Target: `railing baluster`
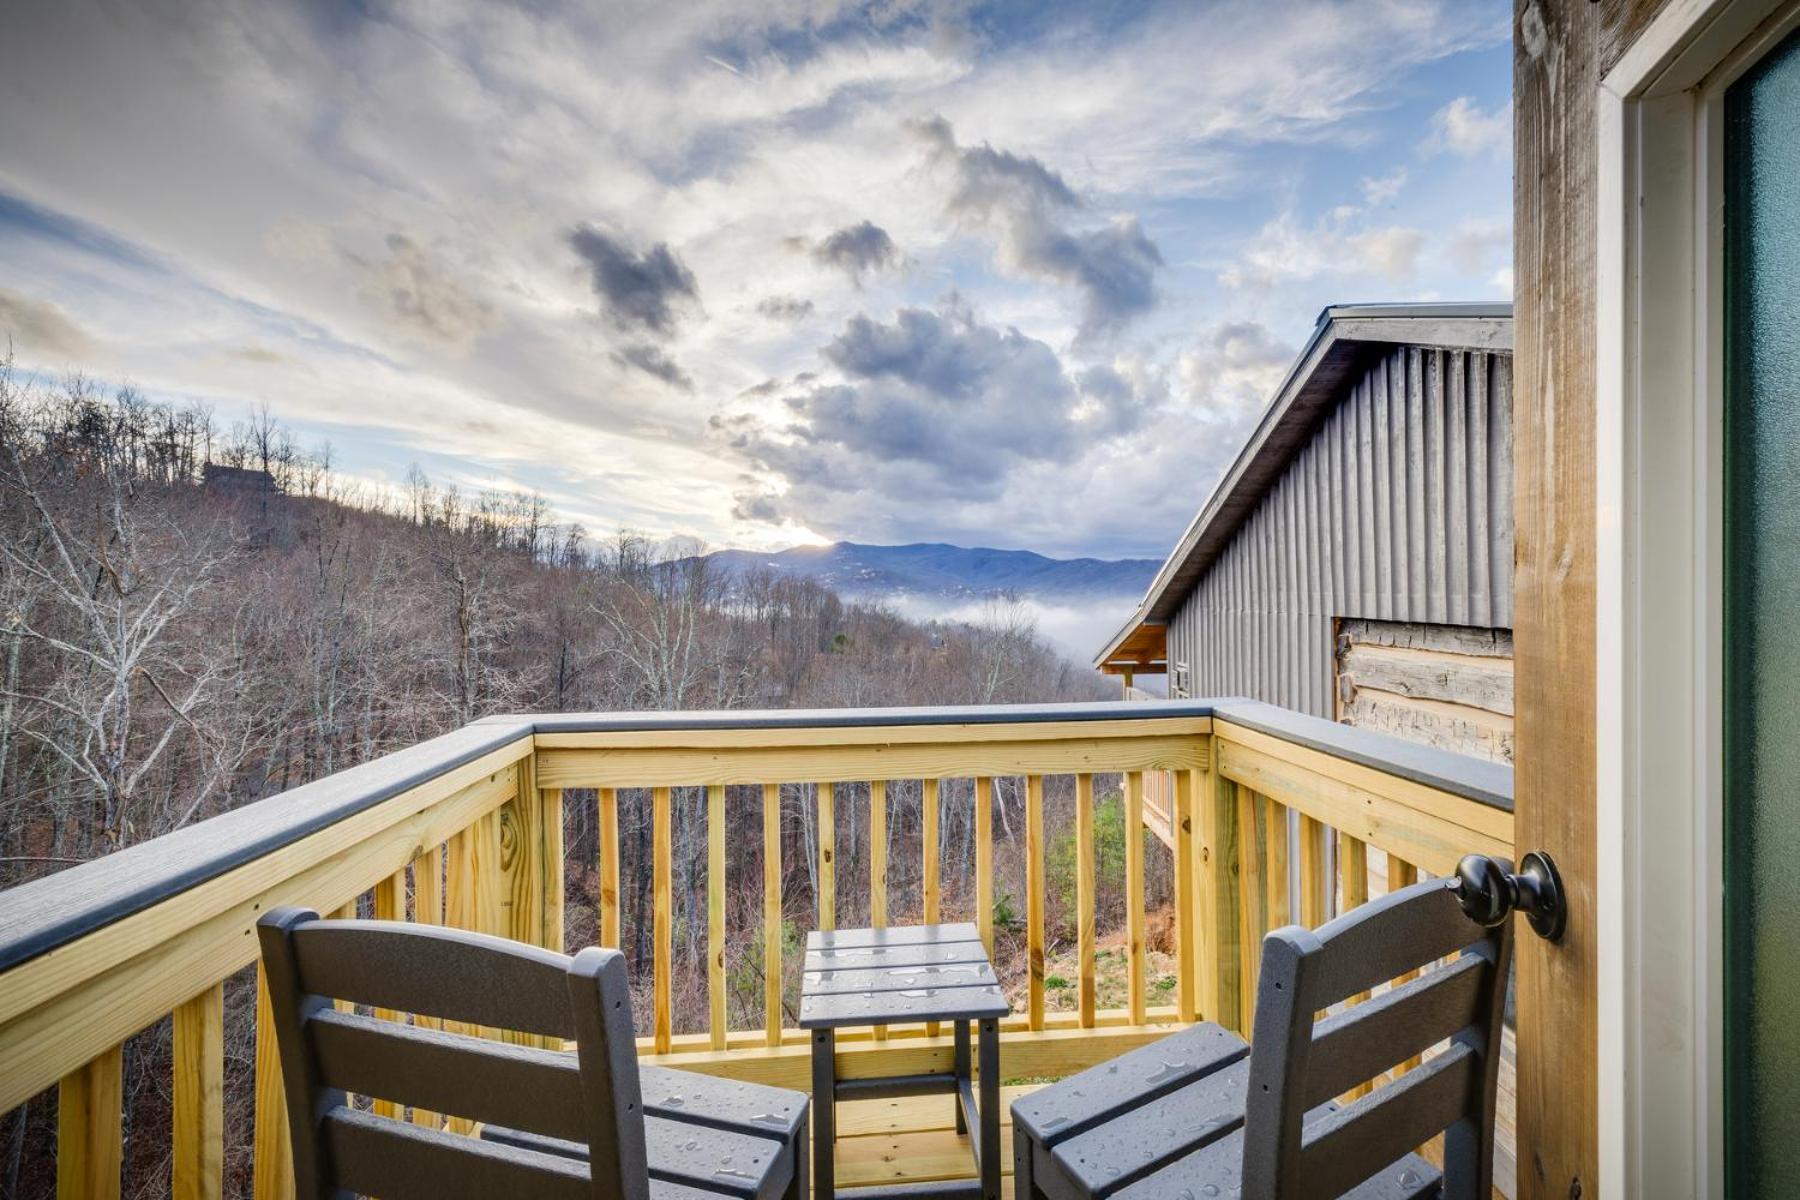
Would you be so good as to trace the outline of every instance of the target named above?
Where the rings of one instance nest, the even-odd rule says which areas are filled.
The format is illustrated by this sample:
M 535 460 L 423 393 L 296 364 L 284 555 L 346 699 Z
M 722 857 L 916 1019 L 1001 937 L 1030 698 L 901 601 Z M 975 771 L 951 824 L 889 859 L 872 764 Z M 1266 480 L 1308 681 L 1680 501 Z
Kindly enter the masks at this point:
M 672 969 L 672 856 L 671 788 L 657 787 L 652 790 L 653 818 L 653 1040 L 656 1054 L 668 1054 L 672 1044 L 671 981 Z
M 443 880 L 445 851 L 442 846 L 434 846 L 413 862 L 413 919 L 415 923 L 441 925 L 445 923 L 443 896 L 444 890 Z M 410 1113 L 411 1123 L 422 1127 L 436 1129 L 442 1126 L 441 1115 L 415 1106 Z M 439 1018 L 415 1013 L 414 1023 L 425 1028 L 440 1029 L 444 1024 Z
M 940 837 L 941 781 L 935 778 L 928 778 L 921 781 L 921 861 L 922 865 L 921 886 L 922 920 L 924 924 L 938 924 L 941 920 L 940 864 Z M 941 1029 L 937 1022 L 927 1022 L 926 1027 L 927 1036 L 937 1037 Z
M 294 1172 L 285 1096 L 268 987 L 260 958 L 256 970 L 256 998 L 254 1039 L 253 1200 L 294 1200 Z
M 1078 1018 L 1081 1028 L 1094 1028 L 1096 1012 L 1095 952 L 1096 940 L 1093 777 L 1089 772 L 1076 775 L 1077 880 L 1076 885 L 1078 932 Z
M 1388 890 L 1392 892 L 1417 884 L 1419 877 L 1418 866 L 1389 854 L 1388 859 Z M 1393 1073 L 1396 1078 L 1420 1065 L 1423 1057 L 1415 1055 L 1401 1063 Z M 1418 977 L 1419 972 L 1415 970 L 1405 973 L 1394 980 L 1392 986 L 1397 987 Z
M 1197 882 L 1194 869 L 1194 794 L 1192 771 L 1180 770 L 1174 772 L 1174 810 L 1171 817 L 1174 828 L 1175 913 L 1177 941 L 1177 997 L 1178 1017 L 1181 1022 L 1194 1022 L 1198 1014 L 1197 1000 L 1200 968 L 1199 963 L 1200 939 L 1197 927 Z
M 708 787 L 708 975 L 710 1045 L 713 1050 L 725 1050 L 728 1038 L 725 980 L 725 901 L 726 881 L 725 852 L 726 794 L 724 784 L 713 784 Z
M 1259 795 L 1259 803 L 1266 814 L 1267 865 L 1265 879 L 1268 891 L 1268 925 L 1263 932 L 1290 924 L 1292 920 L 1288 808 L 1269 797 Z
M 922 921 L 926 924 L 936 924 L 941 921 L 940 840 L 941 780 L 931 778 L 922 781 Z
M 1327 919 L 1327 898 L 1325 872 L 1327 828 L 1321 821 L 1303 814 L 1299 819 L 1300 849 L 1300 923 L 1310 929 L 1324 924 Z
M 1260 940 L 1268 925 L 1267 908 L 1268 895 L 1264 880 L 1265 846 L 1259 826 L 1257 798 L 1248 786 L 1237 784 L 1234 788 L 1240 862 L 1240 976 L 1244 999 L 1244 1024 L 1248 1028 L 1253 1022 L 1260 964 Z
M 886 780 L 871 780 L 870 785 L 870 918 L 872 928 L 885 928 L 888 922 L 887 901 L 887 802 Z M 886 1041 L 888 1032 L 887 1025 L 876 1025 L 872 1033 L 876 1041 Z
M 1040 775 L 1027 776 L 1026 803 L 1027 943 L 1028 947 L 1028 1028 L 1033 1031 L 1042 1030 L 1044 1023 L 1045 927 L 1043 805 L 1043 780 Z
M 507 929 L 503 907 L 503 891 L 507 883 L 501 859 L 501 816 L 497 810 L 485 815 L 471 826 L 471 862 L 474 885 L 476 931 L 504 937 Z
M 816 784 L 817 798 L 818 876 L 819 894 L 817 900 L 819 929 L 829 931 L 835 929 L 835 789 L 832 783 Z
M 1369 895 L 1367 843 L 1339 831 L 1340 912 L 1347 913 L 1367 902 Z M 1353 1100 L 1369 1093 L 1374 1085 L 1366 1080 L 1352 1088 L 1346 1098 Z M 1369 999 L 1369 993 L 1363 992 L 1352 998 L 1350 1004 L 1357 1004 Z
M 604 947 L 621 948 L 620 915 L 620 846 L 618 820 L 618 797 L 616 788 L 597 788 L 600 855 L 600 942 Z
M 546 789 L 539 792 L 543 815 L 542 828 L 543 845 L 542 866 L 544 871 L 543 914 L 543 945 L 554 952 L 563 953 L 566 949 L 565 912 L 566 893 L 565 889 L 566 877 L 563 794 L 562 789 Z M 555 1039 L 545 1039 L 546 1048 L 556 1049 L 560 1046 Z
M 57 1190 L 59 1200 L 103 1200 L 121 1195 L 122 1143 L 123 1059 L 121 1046 L 114 1046 L 61 1080 L 58 1089 Z
M 1127 962 L 1129 1018 L 1132 1024 L 1143 1024 L 1146 1020 L 1145 974 L 1144 963 L 1146 933 L 1143 810 L 1144 778 L 1142 772 L 1132 771 L 1124 775 L 1125 883 L 1125 902 L 1127 921 Z
M 224 1037 L 223 1020 L 223 982 L 210 987 L 176 1009 L 173 1016 L 172 1200 L 218 1200 L 222 1196 L 224 1135 L 223 1108 Z
M 402 870 L 377 882 L 373 892 L 373 918 L 380 921 L 403 921 L 405 917 L 405 870 Z M 401 1115 L 398 1106 L 390 1100 L 375 1097 L 372 1110 L 378 1115 L 392 1118 Z M 401 1015 L 391 1009 L 375 1008 L 372 1013 L 377 1019 L 392 1021 Z
M 783 930 L 780 807 L 780 785 L 765 783 L 762 787 L 764 843 L 764 937 L 763 942 L 766 1042 L 770 1046 L 780 1046 L 783 1026 L 782 999 L 782 950 Z
M 992 830 L 993 778 L 980 776 L 974 782 L 975 881 L 978 929 L 991 960 L 994 950 L 993 920 L 994 916 L 994 887 Z

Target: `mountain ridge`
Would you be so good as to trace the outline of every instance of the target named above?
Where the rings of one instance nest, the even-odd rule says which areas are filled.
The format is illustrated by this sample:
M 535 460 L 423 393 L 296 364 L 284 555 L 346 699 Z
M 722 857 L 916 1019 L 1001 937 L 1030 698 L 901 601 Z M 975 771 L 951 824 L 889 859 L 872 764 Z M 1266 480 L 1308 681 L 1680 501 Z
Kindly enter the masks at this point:
M 737 577 L 759 568 L 787 576 L 810 578 L 846 596 L 916 595 L 969 600 L 1008 592 L 1048 601 L 1141 595 L 1161 564 L 1153 559 L 1053 558 L 1030 551 L 924 542 L 887 546 L 842 541 L 820 546 L 802 546 L 774 552 L 733 549 L 716 550 L 703 556 L 709 563 Z

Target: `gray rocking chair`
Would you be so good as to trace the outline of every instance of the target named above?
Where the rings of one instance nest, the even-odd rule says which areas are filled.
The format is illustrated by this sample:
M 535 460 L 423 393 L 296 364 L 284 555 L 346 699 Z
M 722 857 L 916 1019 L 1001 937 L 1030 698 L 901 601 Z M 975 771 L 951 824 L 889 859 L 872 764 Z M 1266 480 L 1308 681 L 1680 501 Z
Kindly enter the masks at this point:
M 567 1197 L 571 1200 L 690 1200 L 721 1197 L 800 1200 L 806 1195 L 806 1095 L 638 1064 L 625 964 L 618 951 L 590 948 L 573 957 L 493 937 L 433 926 L 392 922 L 321 920 L 315 912 L 283 907 L 263 917 L 259 930 L 289 1114 L 298 1195 L 310 1198 L 364 1194 L 382 1198 Z M 479 1138 L 375 1114 L 350 1105 L 346 1092 L 487 1125 Z M 460 1025 L 576 1042 L 576 1054 L 502 1042 L 453 1031 Z M 337 1000 L 426 1017 L 451 1029 L 379 1019 L 336 1008 Z
M 1305 1200 L 1434 1197 L 1481 1200 L 1491 1197 L 1495 1106 L 1504 997 L 1512 944 L 1511 920 L 1486 930 L 1465 916 L 1449 880 L 1432 880 L 1386 895 L 1312 931 L 1289 925 L 1264 939 L 1252 1047 L 1216 1024 L 1201 1024 L 1021 1098 L 1013 1105 L 1016 1193 L 1020 1200 L 1117 1197 L 1130 1200 L 1242 1196 L 1243 1200 Z M 1332 1099 L 1447 1040 L 1448 1048 L 1342 1108 Z M 1422 967 L 1425 973 L 1320 1021 L 1315 1014 Z M 1445 1134 L 1442 1172 L 1412 1151 L 1439 1133 Z

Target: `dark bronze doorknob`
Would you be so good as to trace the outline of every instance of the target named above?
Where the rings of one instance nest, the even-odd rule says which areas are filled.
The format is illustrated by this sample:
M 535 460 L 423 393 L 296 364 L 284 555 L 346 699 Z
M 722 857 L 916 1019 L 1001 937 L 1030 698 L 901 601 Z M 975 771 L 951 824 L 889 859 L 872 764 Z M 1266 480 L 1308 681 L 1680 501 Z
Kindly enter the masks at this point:
M 1447 886 L 1456 894 L 1462 910 L 1473 921 L 1485 927 L 1496 927 L 1516 911 L 1525 915 L 1533 931 L 1553 943 L 1560 940 L 1567 928 L 1566 894 L 1553 860 L 1540 850 L 1526 853 L 1516 873 L 1507 861 L 1483 855 L 1465 855 Z

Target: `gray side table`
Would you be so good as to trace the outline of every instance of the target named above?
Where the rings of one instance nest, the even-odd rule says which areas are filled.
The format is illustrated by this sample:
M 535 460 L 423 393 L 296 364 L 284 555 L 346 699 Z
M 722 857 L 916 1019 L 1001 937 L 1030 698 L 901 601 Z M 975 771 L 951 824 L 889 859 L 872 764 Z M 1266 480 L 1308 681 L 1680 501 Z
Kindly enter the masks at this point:
M 963 1197 L 999 1200 L 1001 1183 L 998 1022 L 1010 1011 L 973 923 L 810 932 L 801 991 L 800 1027 L 812 1031 L 814 1175 L 815 1195 L 823 1200 L 836 1196 L 834 1169 L 835 1104 L 838 1099 L 875 1099 L 943 1093 L 955 1095 L 957 1132 L 975 1134 L 971 1141 L 978 1177 L 967 1181 L 891 1185 L 854 1189 L 855 1200 L 885 1200 L 904 1196 Z M 838 1028 L 918 1021 L 951 1023 L 954 1031 L 954 1058 L 951 1072 L 839 1081 L 836 1075 L 835 1032 Z M 977 1023 L 979 1103 L 972 1074 L 970 1022 Z

